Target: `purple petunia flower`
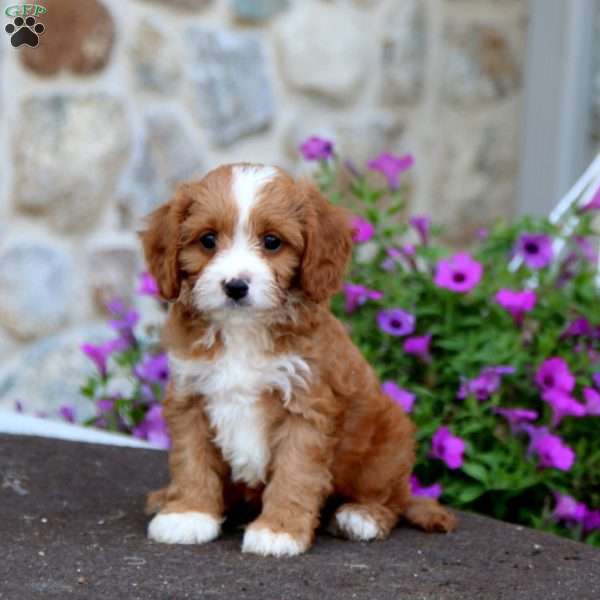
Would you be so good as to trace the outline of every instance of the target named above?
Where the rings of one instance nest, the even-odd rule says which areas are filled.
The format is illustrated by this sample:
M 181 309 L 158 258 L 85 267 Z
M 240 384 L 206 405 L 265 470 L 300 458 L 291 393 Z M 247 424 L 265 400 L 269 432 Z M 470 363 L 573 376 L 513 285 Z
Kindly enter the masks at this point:
M 598 263 L 599 259 L 598 252 L 596 248 L 593 244 L 588 238 L 580 236 L 575 236 L 573 239 L 578 248 L 580 252 L 582 257 L 588 262 L 594 265 Z
M 427 245 L 429 240 L 430 225 L 430 221 L 429 217 L 425 216 L 415 216 L 410 219 L 410 225 L 415 229 L 419 236 L 420 240 L 423 245 Z
M 160 353 L 153 356 L 146 356 L 143 361 L 134 367 L 134 374 L 141 380 L 151 383 L 165 383 L 169 376 L 169 372 L 168 359 L 166 353 Z
M 537 411 L 523 408 L 504 408 L 498 407 L 493 409 L 495 413 L 505 418 L 508 422 L 512 431 L 514 432 L 519 430 L 522 425 L 537 420 L 539 415 Z
M 101 376 L 104 377 L 107 375 L 107 362 L 109 357 L 112 353 L 122 351 L 127 348 L 127 342 L 121 338 L 117 338 L 98 345 L 87 343 L 82 344 L 80 348 L 95 364 Z
M 460 468 L 464 461 L 463 456 L 465 448 L 465 443 L 460 437 L 453 435 L 447 427 L 441 425 L 432 437 L 432 444 L 430 456 L 444 461 L 449 468 L 454 470 Z
M 64 404 L 59 407 L 59 412 L 60 416 L 66 421 L 70 423 L 75 423 L 76 417 L 75 408 L 71 405 Z
M 592 379 L 594 383 L 595 386 L 600 389 L 600 372 L 596 373 L 593 373 L 592 375 Z
M 553 259 L 554 253 L 550 236 L 544 234 L 526 233 L 521 236 L 517 243 L 516 249 L 516 253 L 521 256 L 526 264 L 533 269 L 540 269 L 546 267 Z
M 344 283 L 343 290 L 345 297 L 345 309 L 347 313 L 352 313 L 360 306 L 364 304 L 369 300 L 377 301 L 383 299 L 383 293 L 377 290 L 370 289 L 361 285 L 347 282 L 349 283 Z
M 473 396 L 480 401 L 485 401 L 494 393 L 499 389 L 503 375 L 513 374 L 516 370 L 512 367 L 506 366 L 492 366 L 483 368 L 479 375 L 473 379 L 462 382 L 457 394 L 457 398 L 463 400 L 469 396 Z
M 583 389 L 583 394 L 585 402 L 585 411 L 587 415 L 592 416 L 600 416 L 600 393 L 592 387 L 587 387 Z
M 442 485 L 440 483 L 436 483 L 430 486 L 423 486 L 415 475 L 411 475 L 410 480 L 410 487 L 411 495 L 416 496 L 426 497 L 434 499 L 438 499 L 442 495 L 443 491 Z
M 403 337 L 412 334 L 415 328 L 415 316 L 401 309 L 397 308 L 396 309 L 392 309 L 380 311 L 377 317 L 378 326 L 383 332 L 396 337 Z
M 370 170 L 382 173 L 387 179 L 389 187 L 393 190 L 399 189 L 399 176 L 414 166 L 414 160 L 413 156 L 409 154 L 399 157 L 389 153 L 382 153 L 375 159 L 369 161 L 367 165 Z
M 529 434 L 531 438 L 530 451 L 538 454 L 539 466 L 543 468 L 554 468 L 564 471 L 569 471 L 573 466 L 576 456 L 574 451 L 562 441 L 561 437 L 549 433 L 547 429 L 542 427 L 524 426 L 524 428 Z
M 576 319 L 569 324 L 566 329 L 562 335 L 565 336 L 582 337 L 586 337 L 590 336 L 594 334 L 594 329 L 586 318 L 581 317 Z
M 138 438 L 149 441 L 152 444 L 161 448 L 167 448 L 171 445 L 166 422 L 163 416 L 161 405 L 154 405 L 149 409 L 141 423 L 132 430 L 133 435 Z
M 588 511 L 587 507 L 584 503 L 576 501 L 572 496 L 555 493 L 555 506 L 553 512 L 553 517 L 558 521 L 564 521 L 576 524 L 583 524 Z
M 567 392 L 559 389 L 551 389 L 546 391 L 542 394 L 542 398 L 551 406 L 553 412 L 552 423 L 553 426 L 558 426 L 564 417 L 570 416 L 577 417 L 583 417 L 586 413 L 585 407 L 581 404 Z
M 464 252 L 459 253 L 448 259 L 442 259 L 437 263 L 434 281 L 435 285 L 458 293 L 465 293 L 470 291 L 477 286 L 481 279 L 483 274 L 483 268 L 482 264 L 472 258 L 470 254 Z
M 595 531 L 600 529 L 600 510 L 592 510 L 588 509 L 584 521 L 584 530 L 587 532 Z
M 115 400 L 112 398 L 102 398 L 97 401 L 96 406 L 96 411 L 99 416 L 104 413 L 108 413 L 112 411 L 115 406 Z
M 539 388 L 543 392 L 558 390 L 569 393 L 574 389 L 576 381 L 569 368 L 568 364 L 561 357 L 553 357 L 544 361 L 539 368 L 535 376 L 535 381 Z
M 375 232 L 375 227 L 368 221 L 358 216 L 354 216 L 351 221 L 351 225 L 353 232 L 353 241 L 356 243 L 362 243 L 370 241 L 373 237 Z
M 334 146 L 332 142 L 323 138 L 316 136 L 309 137 L 309 138 L 299 146 L 299 150 L 306 161 L 317 161 L 326 160 L 332 157 L 334 152 Z
M 429 352 L 430 345 L 432 337 L 430 333 L 426 335 L 409 337 L 405 340 L 403 346 L 404 351 L 409 354 L 413 354 L 425 362 L 429 362 L 431 359 Z
M 147 272 L 142 272 L 139 277 L 139 285 L 137 289 L 137 293 L 141 295 L 147 295 L 153 297 L 157 297 L 159 294 L 159 288 L 157 282 L 151 274 Z
M 581 210 L 583 212 L 587 212 L 595 210 L 600 210 L 600 189 L 598 189 L 592 198 Z
M 495 299 L 497 303 L 511 314 L 515 322 L 520 325 L 522 322 L 524 314 L 534 309 L 537 300 L 537 296 L 535 292 L 531 290 L 515 291 L 508 289 L 500 289 L 496 294 Z
M 415 394 L 399 387 L 395 382 L 389 380 L 384 382 L 381 387 L 382 392 L 403 408 L 406 413 L 410 413 L 411 412 L 416 399 Z

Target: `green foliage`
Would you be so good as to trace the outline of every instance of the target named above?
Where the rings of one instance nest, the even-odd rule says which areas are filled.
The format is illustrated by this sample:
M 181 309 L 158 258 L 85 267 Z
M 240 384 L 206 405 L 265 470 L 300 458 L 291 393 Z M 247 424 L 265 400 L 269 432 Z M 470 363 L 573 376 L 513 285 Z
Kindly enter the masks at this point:
M 432 229 L 429 238 L 414 245 L 415 256 L 403 254 L 391 262 L 387 249 L 402 247 L 411 229 L 399 215 L 403 207 L 401 191 L 376 190 L 364 176 L 354 173 L 353 183 L 342 188 L 335 183 L 345 178 L 336 176 L 336 169 L 344 169 L 334 160 L 322 161 L 317 180 L 331 200 L 352 207 L 356 215 L 368 220 L 376 228 L 372 240 L 356 245 L 347 281 L 383 292 L 381 301 L 365 300 L 354 310 L 348 313 L 342 294 L 333 301 L 334 312 L 349 326 L 352 338 L 383 380 L 392 380 L 400 387 L 417 395 L 412 416 L 418 427 L 419 446 L 416 473 L 422 484 L 442 483 L 444 501 L 460 509 L 471 510 L 580 539 L 585 537 L 581 527 L 567 527 L 553 519 L 554 493 L 568 494 L 592 509 L 600 509 L 600 416 L 565 417 L 556 428 L 551 425 L 551 407 L 542 398 L 533 378 L 540 365 L 550 357 L 563 357 L 578 381 L 573 395 L 581 400 L 583 387 L 593 385 L 592 375 L 599 370 L 600 306 L 596 266 L 586 259 L 576 241 L 578 235 L 596 243 L 598 235 L 588 214 L 578 214 L 576 229 L 567 235 L 561 225 L 553 225 L 546 219 L 525 218 L 513 224 L 498 223 L 482 241 L 472 240 L 471 255 L 484 266 L 482 280 L 467 294 L 437 287 L 434 277 L 438 260 L 454 252 L 441 241 L 438 230 Z M 536 409 L 540 416 L 534 426 L 546 426 L 576 452 L 576 459 L 569 471 L 540 467 L 536 455 L 528 451 L 530 438 L 522 429 L 512 431 L 505 418 L 494 412 L 495 407 Z M 389 335 L 377 326 L 377 312 L 397 307 L 416 315 L 416 335 L 431 334 L 430 361 L 405 352 L 402 338 Z M 531 269 L 525 264 L 511 264 L 517 242 L 524 233 L 542 233 L 567 242 L 564 252 L 543 269 Z M 501 386 L 482 402 L 470 396 L 462 400 L 456 397 L 462 381 L 477 377 L 486 366 L 509 365 L 516 371 L 503 377 Z M 451 471 L 442 460 L 430 458 L 431 437 L 441 424 L 447 427 L 466 442 L 463 466 Z M 504 287 L 514 291 L 534 288 L 537 298 L 536 306 L 518 322 L 494 300 L 497 292 Z M 596 333 L 588 336 L 564 336 L 565 331 L 573 320 L 584 316 Z M 587 541 L 600 545 L 600 532 L 587 535 Z

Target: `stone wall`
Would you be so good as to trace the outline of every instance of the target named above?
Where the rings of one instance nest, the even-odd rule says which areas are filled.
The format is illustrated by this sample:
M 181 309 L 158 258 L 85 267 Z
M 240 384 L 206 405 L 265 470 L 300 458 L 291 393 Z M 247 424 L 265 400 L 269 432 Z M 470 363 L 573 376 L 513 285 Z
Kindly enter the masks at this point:
M 459 241 L 495 217 L 512 213 L 517 162 L 522 70 L 527 21 L 524 0 L 38 0 L 49 12 L 37 19 L 46 26 L 38 47 L 13 48 L 3 30 L 0 39 L 0 365 L 24 346 L 28 361 L 38 361 L 32 377 L 40 377 L 40 354 L 85 335 L 89 323 L 102 317 L 104 300 L 116 293 L 129 298 L 141 263 L 134 231 L 141 216 L 167 197 L 175 182 L 197 175 L 222 162 L 240 160 L 273 162 L 294 170 L 301 168 L 296 146 L 312 133 L 334 138 L 340 152 L 360 163 L 381 151 L 411 152 L 417 157 L 412 204 L 415 211 L 430 211 L 447 223 L 450 235 Z M 8 396 L 0 375 L 0 403 Z M 47 371 L 61 372 L 53 362 Z

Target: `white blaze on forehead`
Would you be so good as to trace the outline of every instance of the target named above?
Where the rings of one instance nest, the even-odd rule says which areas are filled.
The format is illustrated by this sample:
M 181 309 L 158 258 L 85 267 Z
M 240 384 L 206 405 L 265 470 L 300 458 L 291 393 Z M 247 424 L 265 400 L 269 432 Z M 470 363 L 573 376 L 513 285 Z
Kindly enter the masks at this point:
M 241 233 L 246 233 L 248 225 L 250 213 L 252 209 L 255 205 L 264 186 L 273 180 L 278 172 L 275 168 L 267 166 L 238 166 L 233 168 L 233 179 L 232 186 L 233 196 L 238 209 L 238 220 L 236 226 L 236 237 Z

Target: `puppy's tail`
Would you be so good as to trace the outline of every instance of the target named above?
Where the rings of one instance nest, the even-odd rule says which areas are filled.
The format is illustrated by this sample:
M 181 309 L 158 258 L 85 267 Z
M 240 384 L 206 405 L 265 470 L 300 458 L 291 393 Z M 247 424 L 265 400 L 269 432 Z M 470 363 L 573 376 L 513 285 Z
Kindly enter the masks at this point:
M 430 498 L 417 496 L 411 496 L 402 517 L 411 524 L 427 532 L 434 532 L 447 533 L 453 531 L 457 525 L 457 519 L 455 515 L 441 505 L 435 500 Z

